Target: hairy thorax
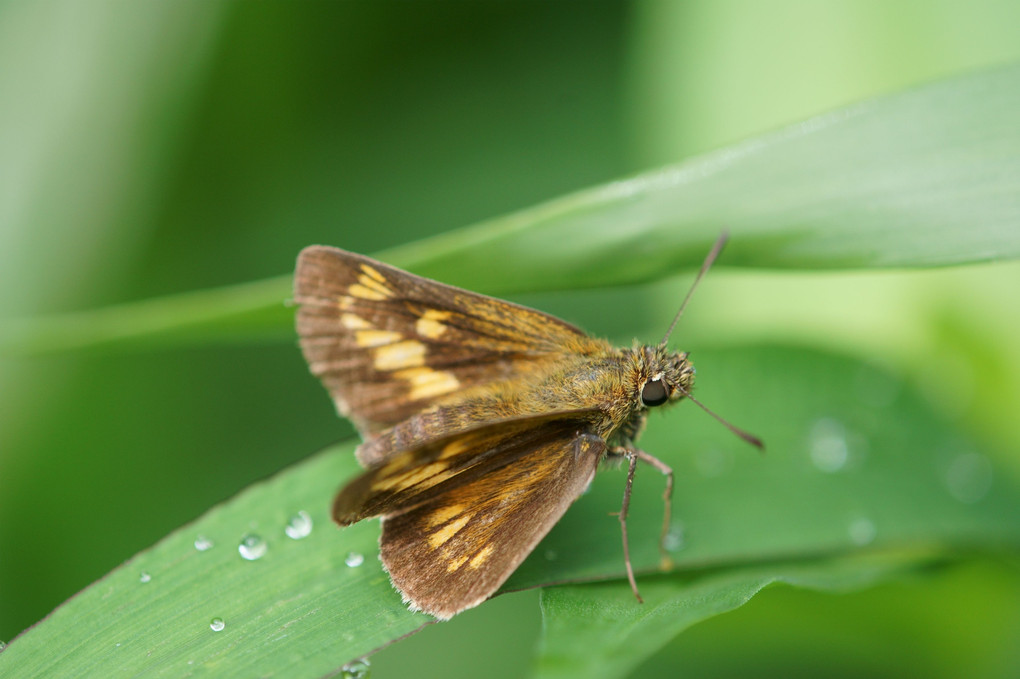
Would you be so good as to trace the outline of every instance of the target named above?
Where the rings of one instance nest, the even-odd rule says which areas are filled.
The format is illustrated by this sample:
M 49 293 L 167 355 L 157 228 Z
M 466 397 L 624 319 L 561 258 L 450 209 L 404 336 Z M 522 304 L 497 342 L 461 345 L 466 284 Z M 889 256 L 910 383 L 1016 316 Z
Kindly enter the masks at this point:
M 669 401 L 676 401 L 688 392 L 693 383 L 693 368 L 683 353 L 668 353 L 663 347 L 636 345 L 629 349 L 618 349 L 601 342 L 586 356 L 571 354 L 553 356 L 529 373 L 460 393 L 367 440 L 357 451 L 358 459 L 365 465 L 377 464 L 396 451 L 407 450 L 426 441 L 474 428 L 480 422 L 489 422 L 557 412 L 587 412 L 591 433 L 606 440 L 612 445 L 626 445 L 636 439 L 644 425 L 647 408 L 641 397 L 642 387 L 652 380 L 661 380 L 665 386 Z

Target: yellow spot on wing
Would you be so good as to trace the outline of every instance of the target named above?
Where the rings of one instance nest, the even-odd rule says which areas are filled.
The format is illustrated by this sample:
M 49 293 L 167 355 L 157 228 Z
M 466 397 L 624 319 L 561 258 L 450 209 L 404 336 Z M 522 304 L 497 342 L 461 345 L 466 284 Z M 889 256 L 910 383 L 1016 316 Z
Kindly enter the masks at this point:
M 355 332 L 356 343 L 361 347 L 374 347 L 392 344 L 403 337 L 402 333 L 390 331 L 366 329 L 368 330 L 359 330 Z
M 427 489 L 449 478 L 454 474 L 447 471 L 448 465 L 444 462 L 434 462 L 415 469 L 405 474 L 395 474 L 391 476 L 386 476 L 386 467 L 382 471 L 382 477 L 372 483 L 372 490 L 390 490 L 394 489 L 403 490 L 415 486 L 420 486 L 420 489 Z
M 426 347 L 419 342 L 412 339 L 376 348 L 373 366 L 379 370 L 395 370 L 423 366 L 425 357 Z
M 359 284 L 354 284 L 348 290 L 348 294 L 352 296 L 367 300 L 381 301 L 387 299 L 390 295 L 388 290 L 385 292 L 370 288 Z
M 439 456 L 439 459 L 448 459 L 464 452 L 468 449 L 468 445 L 461 439 L 457 439 L 445 445 Z
M 432 397 L 449 393 L 461 387 L 459 381 L 451 372 L 436 370 L 426 367 L 416 367 L 395 372 L 394 376 L 408 381 L 410 388 L 408 399 L 414 400 Z M 378 355 L 375 365 L 378 369 Z
M 444 523 L 461 514 L 465 508 L 461 505 L 451 505 L 453 506 L 444 507 L 431 514 L 428 519 L 428 523 L 430 527 L 434 527 Z
M 381 283 L 385 283 L 386 279 L 379 271 L 365 263 L 362 263 L 360 267 L 362 271 L 370 277 L 377 281 Z
M 488 558 L 491 554 L 493 550 L 493 546 L 489 544 L 473 557 L 468 564 L 469 568 L 476 569 L 480 567 Z
M 442 322 L 452 316 L 451 312 L 432 309 L 427 309 L 416 322 L 415 328 L 417 333 L 422 336 L 431 339 L 436 339 L 445 332 L 447 328 Z
M 441 529 L 429 535 L 428 540 L 431 547 L 435 549 L 441 546 L 458 532 L 470 519 L 472 515 L 466 515 L 450 523 Z
M 361 329 L 367 329 L 372 327 L 371 323 L 365 319 L 353 313 L 343 313 L 340 318 L 341 324 L 345 327 L 352 330 Z M 342 298 L 347 300 L 350 298 Z
M 348 293 L 354 296 L 371 300 L 382 300 L 393 296 L 393 291 L 387 286 L 385 277 L 376 270 L 368 265 L 362 264 L 361 268 L 364 273 L 359 275 L 357 283 L 349 288 Z
M 468 559 L 468 555 L 463 555 L 450 561 L 447 566 L 447 571 L 452 573 L 459 569 Z

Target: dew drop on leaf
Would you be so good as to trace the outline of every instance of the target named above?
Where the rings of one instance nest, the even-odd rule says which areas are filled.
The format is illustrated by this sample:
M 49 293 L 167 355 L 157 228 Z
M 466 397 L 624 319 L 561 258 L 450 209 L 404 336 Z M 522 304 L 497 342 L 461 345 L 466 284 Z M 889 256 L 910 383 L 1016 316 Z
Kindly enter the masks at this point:
M 821 471 L 828 473 L 833 473 L 842 469 L 845 465 L 849 456 L 845 426 L 832 418 L 821 418 L 813 425 L 809 437 L 809 452 L 812 463 Z
M 287 536 L 295 540 L 303 539 L 311 534 L 313 526 L 312 520 L 309 514 L 302 510 L 290 518 L 288 523 L 285 528 L 285 532 Z
M 259 535 L 249 533 L 243 537 L 238 547 L 238 551 L 243 558 L 247 560 L 252 561 L 259 559 L 266 554 L 268 548 L 267 544 Z
M 945 475 L 945 482 L 948 489 L 953 498 L 965 504 L 972 504 L 978 502 L 987 494 L 991 487 L 993 479 L 993 468 L 987 457 L 975 452 L 959 454 L 950 463 Z
M 664 548 L 669 552 L 676 552 L 681 550 L 685 545 L 685 537 L 683 525 L 673 525 L 666 534 L 663 541 Z
M 875 539 L 877 531 L 875 524 L 869 519 L 865 517 L 858 517 L 851 521 L 848 526 L 848 533 L 853 543 L 859 546 L 863 546 L 871 543 Z
M 367 659 L 363 659 L 354 661 L 343 666 L 341 676 L 345 679 L 367 679 L 370 674 L 370 666 Z

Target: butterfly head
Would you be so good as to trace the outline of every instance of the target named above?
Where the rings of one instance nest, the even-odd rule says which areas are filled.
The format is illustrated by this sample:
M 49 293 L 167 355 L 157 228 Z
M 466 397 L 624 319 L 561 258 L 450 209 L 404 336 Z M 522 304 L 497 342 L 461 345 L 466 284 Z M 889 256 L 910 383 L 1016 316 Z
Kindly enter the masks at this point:
M 690 394 L 695 372 L 686 352 L 669 352 L 666 347 L 669 339 L 700 281 L 722 250 L 728 238 L 728 234 L 724 231 L 716 241 L 703 263 L 692 284 L 659 345 L 642 347 L 639 353 L 642 360 L 642 368 L 643 382 L 640 387 L 640 402 L 645 408 L 658 406 L 687 397 L 697 403 Z
M 695 370 L 686 352 L 670 352 L 662 345 L 640 347 L 640 358 L 642 369 L 638 371 L 641 376 L 639 387 L 639 396 L 641 404 L 646 408 L 655 407 L 679 400 L 690 394 L 695 375 Z

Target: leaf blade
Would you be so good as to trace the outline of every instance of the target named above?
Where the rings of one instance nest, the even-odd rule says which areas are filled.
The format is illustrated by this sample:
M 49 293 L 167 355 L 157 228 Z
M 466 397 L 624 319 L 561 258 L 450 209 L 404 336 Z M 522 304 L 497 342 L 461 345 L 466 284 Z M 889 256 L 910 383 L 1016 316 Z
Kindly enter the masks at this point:
M 1020 129 L 1013 122 L 1013 112 L 1020 107 L 1020 64 L 946 80 L 842 109 L 756 139 L 675 165 L 605 184 L 502 217 L 378 253 L 379 259 L 437 280 L 493 295 L 620 285 L 657 280 L 697 266 L 722 229 L 734 234 L 721 263 L 726 266 L 804 269 L 846 269 L 947 266 L 1017 258 L 1020 247 Z M 0 355 L 32 355 L 159 338 L 178 343 L 205 341 L 240 331 L 271 338 L 287 322 L 280 303 L 290 297 L 290 277 L 281 277 L 103 309 L 36 319 L 9 319 L 0 329 Z

